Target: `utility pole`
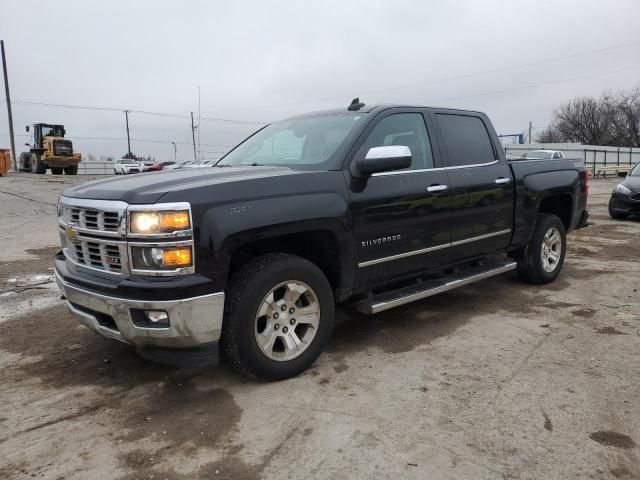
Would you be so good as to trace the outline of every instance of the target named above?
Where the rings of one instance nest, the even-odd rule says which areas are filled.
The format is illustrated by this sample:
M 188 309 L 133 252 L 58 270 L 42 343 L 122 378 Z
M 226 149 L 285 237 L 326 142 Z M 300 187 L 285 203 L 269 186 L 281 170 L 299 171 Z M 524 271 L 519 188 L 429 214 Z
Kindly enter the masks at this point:
M 195 133 L 194 118 L 193 112 L 191 112 L 191 120 L 192 136 L 193 144 L 194 160 L 197 160 L 196 149 L 195 137 Z
M 130 138 L 129 126 L 128 119 L 128 110 L 125 110 L 126 127 L 127 133 L 128 154 L 129 159 L 131 157 Z
M 532 123 L 530 120 L 529 124 L 528 133 L 528 143 L 531 144 L 532 142 Z
M 9 129 L 12 159 L 13 166 L 12 167 L 14 171 L 18 171 L 15 144 L 12 113 L 9 87 L 5 53 L 4 45 L 4 41 L 0 39 L 0 46 L 2 57 L 2 62 L 5 88 L 5 92 L 7 107 Z
M 200 141 L 201 135 L 201 103 L 200 86 L 198 86 L 198 160 L 201 159 L 201 145 Z

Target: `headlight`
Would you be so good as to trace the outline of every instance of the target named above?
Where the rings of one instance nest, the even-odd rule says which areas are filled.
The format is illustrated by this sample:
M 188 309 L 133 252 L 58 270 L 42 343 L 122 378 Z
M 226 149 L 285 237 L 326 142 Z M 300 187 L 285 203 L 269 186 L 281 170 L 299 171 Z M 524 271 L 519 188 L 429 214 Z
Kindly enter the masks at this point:
M 189 211 L 133 211 L 130 215 L 130 232 L 136 234 L 148 234 L 169 233 L 179 231 L 187 230 L 191 228 Z
M 615 193 L 619 193 L 624 195 L 628 195 L 632 193 L 631 190 L 622 184 L 618 184 L 615 188 L 614 191 Z
M 188 246 L 175 247 L 175 246 L 168 247 L 152 246 L 154 247 L 132 246 L 131 252 L 133 267 L 136 270 L 174 270 L 193 266 L 192 247 Z

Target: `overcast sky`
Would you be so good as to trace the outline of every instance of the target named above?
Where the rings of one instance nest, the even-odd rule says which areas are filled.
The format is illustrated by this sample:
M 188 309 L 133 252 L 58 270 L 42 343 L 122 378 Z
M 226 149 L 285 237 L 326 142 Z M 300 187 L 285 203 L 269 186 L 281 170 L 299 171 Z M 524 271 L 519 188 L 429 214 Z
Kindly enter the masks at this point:
M 131 113 L 130 117 L 131 137 L 156 142 L 131 142 L 134 153 L 169 159 L 174 155 L 170 141 L 178 142 L 178 158 L 193 158 L 189 112 L 198 110 L 198 84 L 201 88 L 201 117 L 267 122 L 298 113 L 346 105 L 357 95 L 367 104 L 396 102 L 478 109 L 488 113 L 500 134 L 524 132 L 530 120 L 537 127 L 545 127 L 558 104 L 576 95 L 599 95 L 605 90 L 629 89 L 640 84 L 640 0 L 473 1 L 374 0 L 302 1 L 108 1 L 68 0 L 62 1 L 0 0 L 0 38 L 5 40 L 16 133 L 24 135 L 24 125 L 35 122 L 64 123 L 77 148 L 83 152 L 118 157 L 127 152 L 124 116 L 120 111 L 82 110 L 25 105 L 20 102 L 106 107 L 185 115 L 177 118 Z M 201 121 L 201 157 L 212 158 L 251 132 L 256 126 L 206 120 Z M 6 105 L 0 102 L 0 147 L 9 147 Z M 29 138 L 17 137 L 18 152 Z

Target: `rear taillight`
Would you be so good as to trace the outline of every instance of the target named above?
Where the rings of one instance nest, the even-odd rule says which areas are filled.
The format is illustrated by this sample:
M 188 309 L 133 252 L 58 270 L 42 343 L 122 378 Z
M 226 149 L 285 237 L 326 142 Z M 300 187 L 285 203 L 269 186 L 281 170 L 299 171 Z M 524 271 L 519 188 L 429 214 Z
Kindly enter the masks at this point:
M 589 186 L 589 170 L 585 169 L 581 172 L 580 176 L 581 178 L 581 193 L 588 194 Z

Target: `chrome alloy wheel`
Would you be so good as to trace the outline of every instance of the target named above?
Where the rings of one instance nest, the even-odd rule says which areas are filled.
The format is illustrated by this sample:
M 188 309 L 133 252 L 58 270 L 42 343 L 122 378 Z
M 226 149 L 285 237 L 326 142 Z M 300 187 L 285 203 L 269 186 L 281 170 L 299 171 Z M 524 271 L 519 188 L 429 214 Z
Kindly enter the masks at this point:
M 562 253 L 562 238 L 558 229 L 552 226 L 545 234 L 543 240 L 541 251 L 541 256 L 543 269 L 547 272 L 552 272 L 556 269 Z
M 297 280 L 290 280 L 281 283 L 272 289 L 263 299 L 256 315 L 254 333 L 257 344 L 264 355 L 273 361 L 289 361 L 301 355 L 311 344 L 318 330 L 320 319 L 320 305 L 317 295 L 309 285 Z

